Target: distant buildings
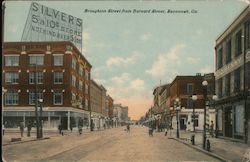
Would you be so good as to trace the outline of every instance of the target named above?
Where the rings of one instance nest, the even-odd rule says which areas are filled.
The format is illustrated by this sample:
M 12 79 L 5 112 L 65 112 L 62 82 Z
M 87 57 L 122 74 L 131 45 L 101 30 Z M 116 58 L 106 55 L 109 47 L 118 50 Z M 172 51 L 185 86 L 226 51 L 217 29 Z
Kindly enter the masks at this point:
M 116 120 L 116 125 L 121 126 L 126 125 L 124 124 L 128 123 L 128 108 L 127 106 L 123 106 L 120 104 L 114 104 L 114 117 Z
M 220 136 L 247 142 L 250 143 L 250 114 L 250 103 L 249 99 L 250 83 L 250 6 L 248 6 L 227 28 L 217 39 L 215 48 L 216 68 L 215 74 L 216 80 L 216 94 L 218 95 L 219 99 L 216 104 L 216 108 L 218 116 L 218 128 Z

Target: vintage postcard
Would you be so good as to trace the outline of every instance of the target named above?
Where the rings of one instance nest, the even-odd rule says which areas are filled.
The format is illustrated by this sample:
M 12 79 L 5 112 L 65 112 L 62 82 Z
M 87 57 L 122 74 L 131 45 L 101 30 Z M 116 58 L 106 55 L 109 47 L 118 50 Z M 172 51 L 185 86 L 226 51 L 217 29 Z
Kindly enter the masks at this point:
M 44 0 L 38 1 L 11 0 L 2 2 L 2 132 L 2 160 L 7 162 L 16 161 L 130 161 L 215 161 L 250 162 L 250 0 L 146 0 L 74 1 L 58 0 L 54 1 Z

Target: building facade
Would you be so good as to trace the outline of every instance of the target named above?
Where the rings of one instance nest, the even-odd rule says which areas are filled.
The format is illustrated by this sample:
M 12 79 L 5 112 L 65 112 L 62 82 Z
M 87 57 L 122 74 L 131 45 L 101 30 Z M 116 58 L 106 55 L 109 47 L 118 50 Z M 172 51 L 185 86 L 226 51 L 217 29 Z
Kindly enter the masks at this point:
M 215 74 L 216 80 L 216 93 L 220 99 L 216 103 L 216 107 L 217 113 L 218 123 L 217 123 L 220 136 L 226 138 L 234 139 L 250 143 L 250 128 L 249 113 L 250 105 L 249 101 L 250 79 L 250 6 L 248 6 L 226 29 L 216 40 L 215 52 L 216 68 Z
M 179 128 L 182 130 L 190 130 L 190 132 L 193 128 L 193 123 L 194 121 L 195 129 L 199 130 L 203 130 L 204 120 L 204 109 L 205 105 L 204 92 L 204 88 L 202 85 L 203 80 L 206 80 L 208 83 L 206 91 L 207 91 L 207 99 L 211 101 L 207 108 L 207 113 L 206 120 L 207 118 L 206 124 L 210 124 L 211 121 L 215 122 L 215 111 L 213 107 L 213 104 L 212 97 L 215 93 L 214 88 L 215 85 L 214 80 L 214 76 L 212 72 L 211 74 L 207 74 L 203 76 L 202 77 L 199 73 L 195 76 L 176 76 L 176 77 L 170 85 L 170 107 L 171 107 L 175 108 L 174 103 L 177 97 L 178 98 L 180 102 L 180 106 L 181 110 L 179 112 Z M 172 116 L 172 123 L 174 128 L 176 129 L 177 127 L 176 114 L 174 110 L 170 115 Z M 192 98 L 193 94 L 197 96 L 197 100 L 193 102 Z M 192 119 L 193 109 L 194 108 L 195 110 L 195 115 L 194 120 Z
M 77 48 L 71 42 L 63 42 L 8 42 L 4 43 L 3 52 L 3 71 L 2 75 L 4 92 L 3 99 L 3 119 L 6 127 L 18 127 L 20 122 L 23 121 L 26 123 L 29 121 L 35 121 L 35 107 L 42 107 L 43 110 L 42 115 L 43 124 L 45 128 L 57 128 L 60 122 L 64 129 L 69 129 L 70 125 L 78 127 L 78 124 L 88 125 L 89 121 L 90 97 L 90 89 L 91 65 Z

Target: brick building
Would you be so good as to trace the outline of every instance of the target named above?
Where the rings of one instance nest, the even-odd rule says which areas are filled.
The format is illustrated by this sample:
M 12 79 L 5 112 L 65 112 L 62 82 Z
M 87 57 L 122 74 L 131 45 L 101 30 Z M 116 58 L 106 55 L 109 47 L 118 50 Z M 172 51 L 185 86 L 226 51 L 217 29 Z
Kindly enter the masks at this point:
M 248 6 L 240 14 L 226 29 L 217 39 L 215 49 L 216 69 L 215 73 L 216 85 L 216 93 L 218 96 L 218 103 L 217 101 L 216 106 L 218 117 L 218 122 L 219 136 L 244 141 L 250 143 L 250 119 L 250 103 L 249 99 L 250 85 L 250 6 Z
M 210 107 L 207 114 L 207 124 L 209 124 L 211 120 L 215 121 L 215 112 L 213 108 L 212 101 L 212 96 L 215 94 L 214 89 L 214 76 L 212 72 L 211 74 L 207 74 L 203 76 L 202 77 L 199 73 L 195 76 L 178 76 L 174 79 L 170 85 L 170 107 L 174 107 L 174 102 L 176 98 L 179 98 L 179 100 L 181 104 L 181 110 L 179 113 L 179 120 L 180 126 L 179 124 L 180 129 L 184 129 L 191 130 L 193 125 L 192 118 L 193 106 L 195 110 L 195 121 L 194 119 L 196 129 L 202 130 L 203 129 L 204 121 L 204 112 L 205 102 L 203 94 L 204 94 L 202 83 L 203 80 L 207 80 L 208 82 L 207 90 L 208 98 L 211 101 L 209 107 Z M 174 128 L 176 128 L 176 114 L 172 113 L 173 118 L 172 119 L 172 123 Z M 197 95 L 197 100 L 195 101 L 192 100 L 192 95 Z
M 106 99 L 107 101 L 108 113 L 109 121 L 109 125 L 113 127 L 116 119 L 114 116 L 113 111 L 114 107 L 113 102 L 114 102 L 113 98 L 109 95 L 108 94 Z
M 64 129 L 69 129 L 69 125 L 78 126 L 79 122 L 84 125 L 89 124 L 90 96 L 90 89 L 91 65 L 77 48 L 70 42 L 59 41 L 57 42 L 8 42 L 4 43 L 3 52 L 3 71 L 2 75 L 3 83 L 3 87 L 5 91 L 3 98 L 4 103 L 3 112 L 3 120 L 7 127 L 17 127 L 21 121 L 27 122 L 28 121 L 35 121 L 35 106 L 42 106 L 43 108 L 42 120 L 45 128 L 57 128 L 58 124 L 61 123 Z M 37 101 L 41 101 L 41 103 L 37 103 Z

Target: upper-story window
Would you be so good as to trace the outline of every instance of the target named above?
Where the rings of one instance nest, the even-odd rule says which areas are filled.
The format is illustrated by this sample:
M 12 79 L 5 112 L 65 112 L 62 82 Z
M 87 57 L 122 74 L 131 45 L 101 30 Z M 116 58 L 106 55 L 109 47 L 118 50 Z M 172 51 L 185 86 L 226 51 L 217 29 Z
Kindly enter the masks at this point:
M 216 88 L 216 93 L 220 99 L 222 95 L 222 78 L 221 78 L 216 81 L 217 82 L 216 85 L 217 85 Z
M 82 65 L 80 65 L 79 70 L 79 74 L 80 76 L 84 76 L 84 69 Z
M 76 94 L 72 92 L 71 95 L 72 98 L 71 99 L 72 101 L 76 101 Z
M 29 75 L 29 84 L 35 84 L 36 82 L 37 81 L 37 84 L 43 84 L 44 76 L 43 77 L 43 72 L 30 72 Z M 34 77 L 36 76 L 36 78 Z M 34 79 L 38 79 L 36 80 Z
M 36 104 L 36 95 L 35 91 L 30 91 L 29 94 L 29 104 L 32 105 Z M 39 99 L 43 99 L 43 92 L 42 91 L 38 91 L 37 93 L 37 97 L 38 101 Z
M 76 60 L 73 56 L 72 58 L 72 69 L 75 69 L 76 71 Z
M 19 73 L 17 72 L 6 72 L 5 75 L 5 83 L 8 84 L 18 84 L 19 80 Z
M 207 86 L 207 95 L 213 95 L 213 86 L 210 82 Z
M 19 96 L 18 92 L 14 91 L 7 91 L 5 94 L 5 104 L 8 105 L 18 105 L 19 100 Z
M 85 98 L 85 109 L 88 110 L 88 99 Z
M 54 92 L 53 95 L 53 104 L 56 105 L 62 105 L 63 103 L 63 92 Z
M 193 83 L 188 83 L 187 86 L 187 94 L 192 95 L 193 93 Z
M 235 70 L 234 73 L 234 92 L 239 92 L 240 90 L 241 75 L 240 71 L 241 73 L 241 68 L 239 68 Z
M 82 92 L 83 88 L 83 83 L 80 79 L 79 84 L 79 90 L 81 90 Z
M 30 55 L 29 57 L 29 61 L 30 65 L 44 65 L 44 55 Z
M 11 56 L 6 55 L 5 58 L 5 66 L 19 66 L 19 55 Z
M 54 84 L 62 84 L 63 82 L 63 72 L 56 72 L 58 71 L 54 72 Z
M 88 84 L 85 84 L 85 93 L 88 94 L 88 88 L 89 90 Z
M 225 78 L 225 84 L 224 89 L 225 87 L 224 92 L 225 96 L 229 96 L 230 94 L 230 84 L 231 86 L 230 81 L 231 77 L 230 79 L 230 73 L 226 75 Z
M 231 38 L 228 42 L 227 40 L 226 47 L 226 64 L 230 62 L 231 62 Z
M 71 81 L 71 85 L 75 87 L 76 87 L 76 77 L 73 75 L 72 74 Z
M 220 48 L 217 52 L 217 71 L 219 69 L 223 66 L 222 57 L 222 50 L 224 49 Z
M 55 54 L 54 56 L 53 54 L 53 58 L 54 66 L 62 66 L 63 64 L 63 55 L 59 54 Z
M 241 40 L 242 35 L 242 31 L 241 30 L 237 32 L 235 39 L 235 56 L 239 56 L 242 52 L 242 38 Z
M 88 80 L 89 78 L 89 74 L 87 70 L 85 70 L 85 80 Z
M 250 49 L 250 19 L 247 23 L 246 21 L 246 48 L 249 49 Z

